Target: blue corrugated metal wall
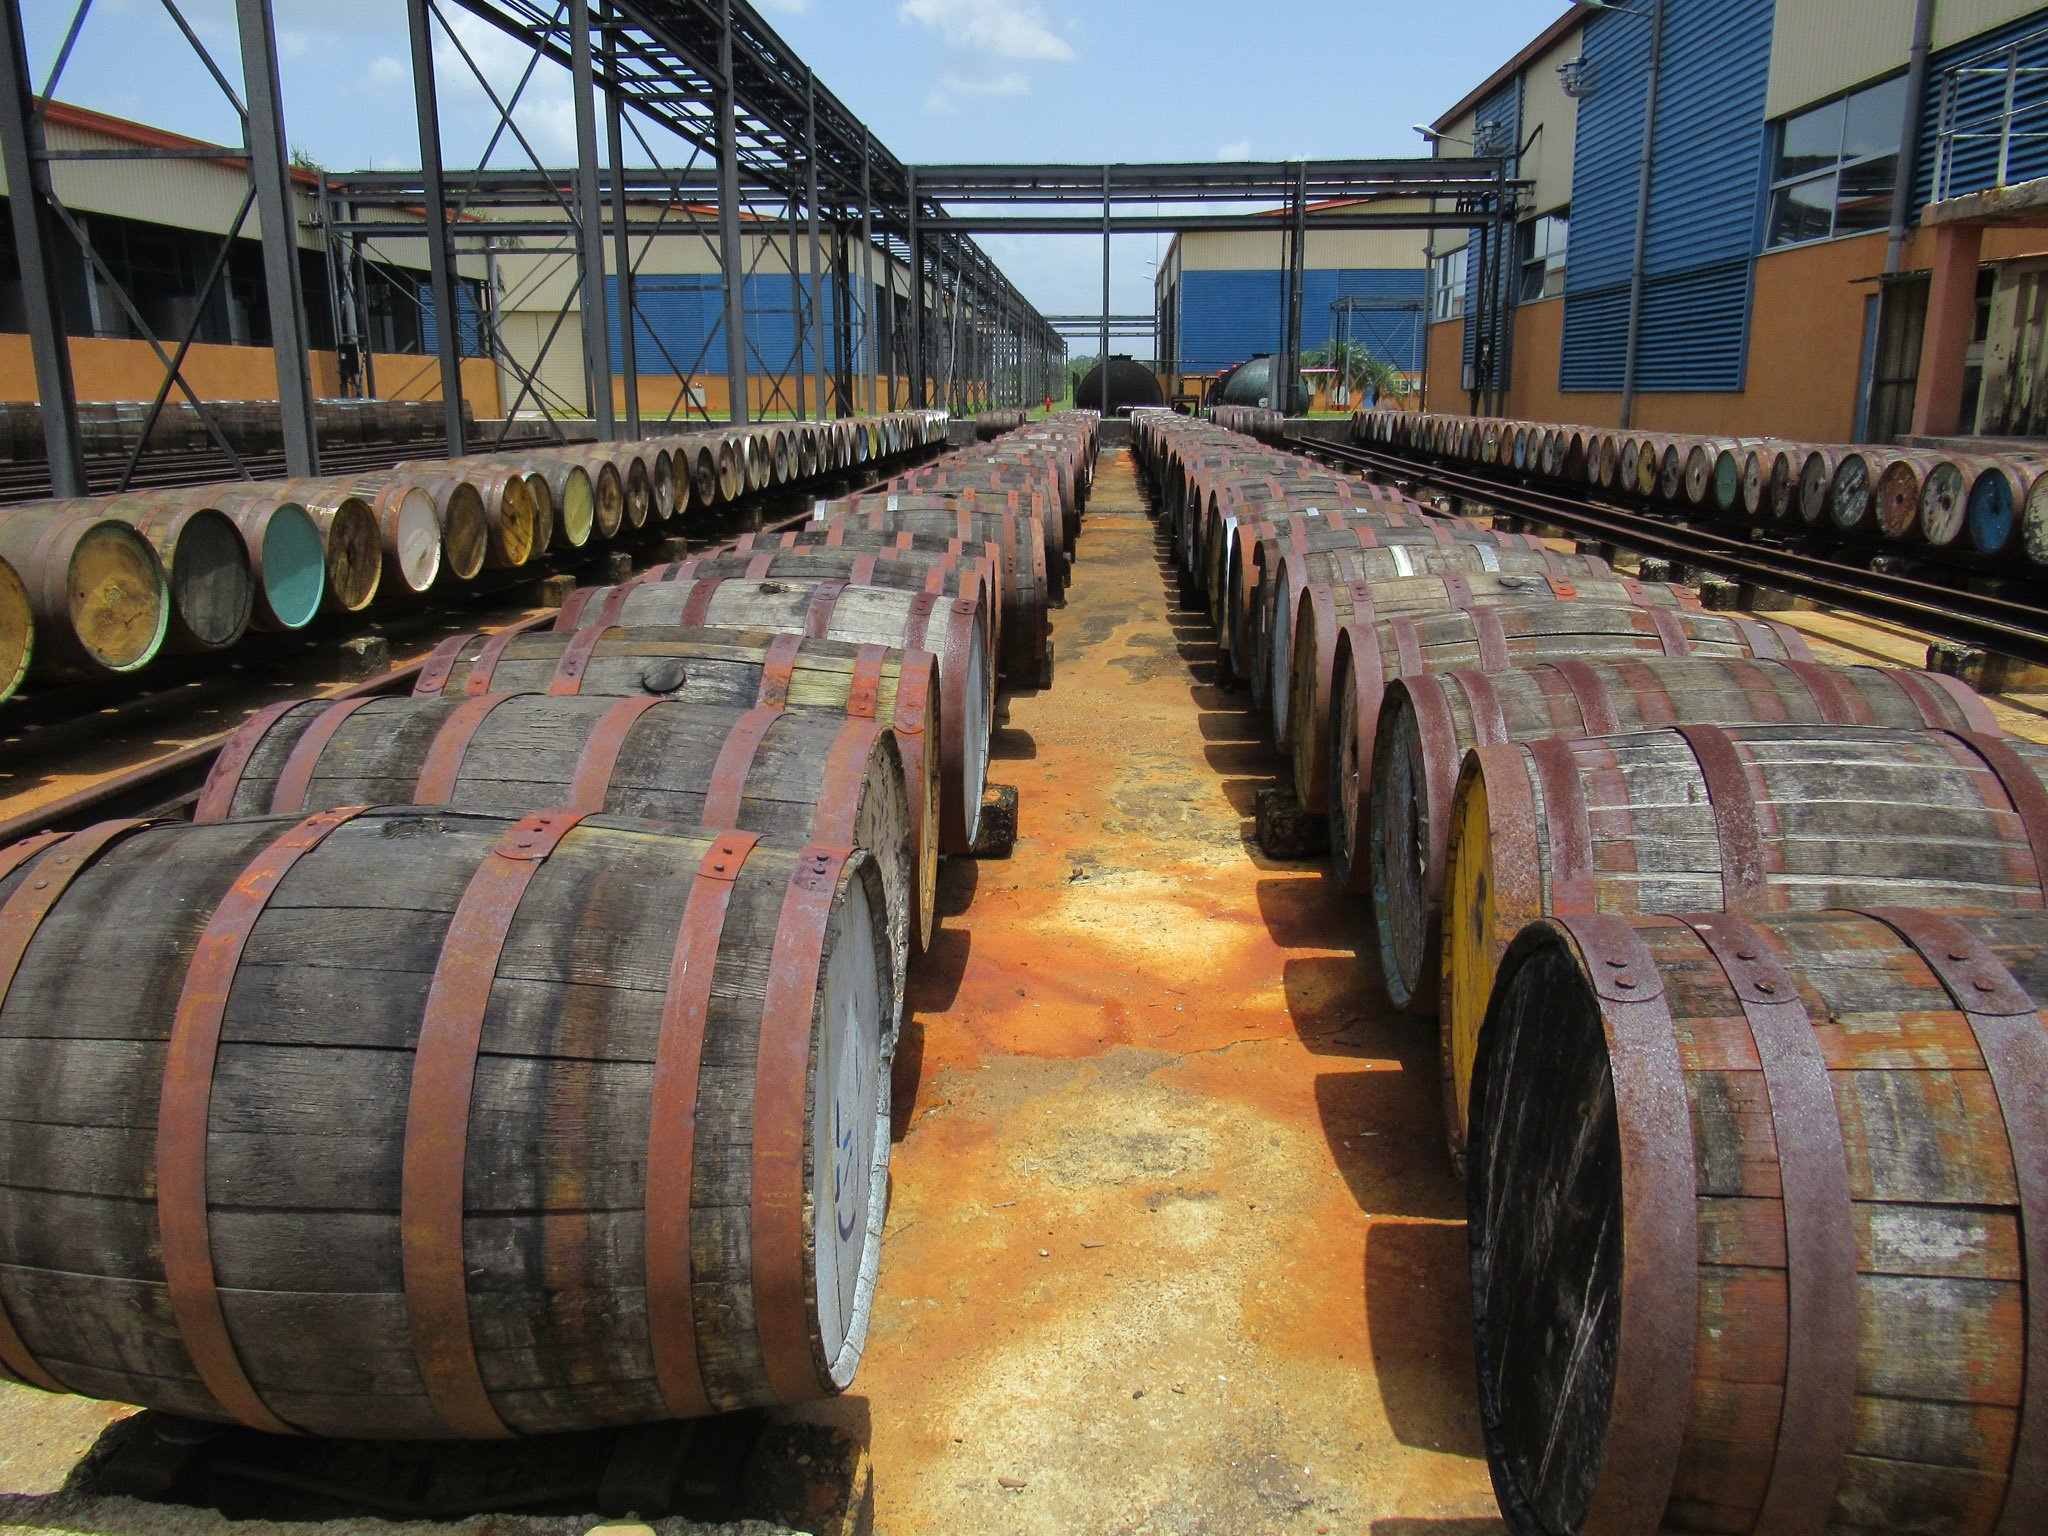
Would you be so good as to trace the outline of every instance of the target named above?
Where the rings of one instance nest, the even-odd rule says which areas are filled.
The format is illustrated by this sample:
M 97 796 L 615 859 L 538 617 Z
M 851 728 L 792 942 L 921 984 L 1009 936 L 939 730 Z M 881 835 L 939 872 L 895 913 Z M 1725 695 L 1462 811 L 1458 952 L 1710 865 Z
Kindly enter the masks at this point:
M 1518 76 L 1475 109 L 1473 136 L 1475 149 L 1502 147 L 1511 155 L 1520 147 L 1522 127 L 1522 79 Z M 1480 313 L 1480 293 L 1483 264 L 1481 257 L 1486 232 L 1476 228 L 1469 231 L 1464 313 L 1466 318 L 1463 341 L 1463 363 L 1468 370 L 1475 362 L 1478 331 L 1472 320 Z M 1514 290 L 1513 262 L 1495 263 L 1493 268 L 1497 289 L 1492 301 L 1496 312 Z M 1518 165 L 1510 163 L 1509 176 L 1518 174 Z
M 1190 372 L 1207 372 L 1232 366 L 1256 354 L 1274 352 L 1284 290 L 1284 277 L 1277 271 L 1244 270 L 1234 271 L 1187 270 L 1181 276 L 1180 366 Z M 1312 269 L 1304 272 L 1303 352 L 1325 345 L 1332 338 L 1332 301 L 1345 296 L 1384 301 L 1384 305 L 1353 314 L 1349 322 L 1352 339 L 1390 358 L 1406 372 L 1421 369 L 1422 310 L 1418 307 L 1425 299 L 1427 276 L 1421 269 Z
M 1662 77 L 1657 117 L 1637 384 L 1644 391 L 1737 391 L 1743 387 L 1767 140 L 1763 117 L 1775 0 L 1692 0 L 1667 4 Z M 1622 388 L 1649 28 L 1644 18 L 1611 12 L 1590 18 L 1582 35 L 1588 93 L 1580 100 L 1560 385 L 1566 391 L 1613 391 Z
M 463 358 L 488 356 L 475 290 L 469 282 L 457 282 L 455 286 L 458 352 Z M 438 351 L 438 312 L 434 303 L 431 284 L 423 281 L 418 286 L 418 299 L 421 307 L 422 349 L 425 354 L 432 355 Z
M 714 274 L 645 274 L 634 279 L 638 313 L 635 335 L 637 365 L 642 375 L 727 373 L 721 276 Z M 791 359 L 794 325 L 790 308 L 790 282 L 786 273 L 748 276 L 744 289 L 750 373 L 785 373 Z M 606 277 L 609 336 L 613 369 L 622 368 L 621 316 L 616 275 Z M 835 349 L 836 293 L 829 282 L 824 285 L 825 339 L 828 366 Z M 804 339 L 802 367 L 807 374 L 815 369 L 808 331 Z M 800 281 L 807 297 L 811 286 L 806 273 Z
M 2048 137 L 2025 137 L 2048 129 L 2048 9 L 2043 9 L 1930 55 L 1926 98 L 1921 111 L 1913 208 L 1916 214 L 1934 197 L 1934 179 L 1939 152 L 1937 137 L 1945 71 L 1979 54 L 2017 44 L 2019 73 L 2014 80 L 2014 107 L 2029 110 L 2017 119 L 2008 159 L 2007 184 L 2048 176 Z M 1997 184 L 1998 144 L 1993 140 L 1959 141 L 1950 160 L 1946 191 L 1949 197 L 1965 195 Z M 1996 115 L 2003 107 L 2005 80 L 1997 75 L 1971 76 L 1958 81 L 1958 122 Z

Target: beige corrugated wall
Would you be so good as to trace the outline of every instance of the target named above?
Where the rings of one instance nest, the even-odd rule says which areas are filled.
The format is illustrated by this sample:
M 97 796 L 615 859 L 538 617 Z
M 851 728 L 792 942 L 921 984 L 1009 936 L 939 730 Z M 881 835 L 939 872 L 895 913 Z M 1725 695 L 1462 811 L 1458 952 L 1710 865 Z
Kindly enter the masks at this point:
M 1906 67 L 1916 0 L 1777 0 L 1766 115 L 1774 118 Z M 2048 28 L 2048 11 L 2035 0 L 1936 0 L 1932 46 L 1941 49 L 2029 14 L 2038 13 Z

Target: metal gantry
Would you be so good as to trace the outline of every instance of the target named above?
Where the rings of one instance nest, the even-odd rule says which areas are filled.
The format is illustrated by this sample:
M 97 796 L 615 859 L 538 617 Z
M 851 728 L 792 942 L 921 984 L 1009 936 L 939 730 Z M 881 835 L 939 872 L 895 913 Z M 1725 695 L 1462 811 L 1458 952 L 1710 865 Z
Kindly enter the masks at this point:
M 693 390 L 716 342 L 724 351 L 729 416 L 831 414 L 936 404 L 959 412 L 1060 394 L 1067 344 L 976 244 L 975 234 L 1089 232 L 1104 240 L 1104 305 L 1095 327 L 1103 355 L 1111 335 L 1109 241 L 1114 233 L 1224 229 L 1278 231 L 1285 238 L 1284 379 L 1298 372 L 1305 245 L 1310 232 L 1333 229 L 1486 228 L 1486 248 L 1505 269 L 1517 190 L 1504 161 L 1483 158 L 1114 165 L 909 165 L 892 156 L 744 0 L 406 0 L 421 169 L 320 174 L 318 190 L 344 390 L 375 395 L 364 251 L 406 241 L 425 246 L 421 331 L 432 335 L 450 453 L 465 452 L 463 349 L 494 360 L 505 388 L 505 417 L 587 415 L 599 438 L 640 434 L 651 420 L 710 413 Z M 57 275 L 74 241 L 164 364 L 154 413 L 178 389 L 224 449 L 229 444 L 180 369 L 193 338 L 158 340 L 50 187 L 50 161 L 118 152 L 48 150 L 41 119 L 90 6 L 79 0 L 54 68 L 38 93 L 29 75 L 18 0 L 0 0 L 0 129 L 55 492 L 82 492 L 83 468 Z M 245 102 L 171 0 L 159 0 L 242 118 L 244 144 L 134 153 L 246 160 L 251 188 L 207 285 L 211 293 L 253 208 L 261 232 L 287 464 L 294 475 L 318 472 L 309 345 L 270 0 L 236 0 Z M 643 303 L 642 268 L 659 242 L 696 242 L 718 285 L 717 316 L 693 358 L 674 355 Z M 520 106 L 543 64 L 566 70 L 574 97 L 576 165 L 547 165 L 521 125 Z M 501 271 L 539 251 L 562 297 L 544 334 L 521 350 L 505 337 Z M 447 164 L 438 71 L 466 69 L 496 115 L 474 168 Z M 790 356 L 766 356 L 749 326 L 750 282 L 770 252 L 788 270 Z M 511 90 L 490 81 L 453 21 L 466 14 L 521 42 L 529 62 Z M 559 343 L 583 381 L 581 401 L 548 358 Z M 679 381 L 667 406 L 639 398 L 648 376 Z M 574 309 L 580 349 L 562 343 Z

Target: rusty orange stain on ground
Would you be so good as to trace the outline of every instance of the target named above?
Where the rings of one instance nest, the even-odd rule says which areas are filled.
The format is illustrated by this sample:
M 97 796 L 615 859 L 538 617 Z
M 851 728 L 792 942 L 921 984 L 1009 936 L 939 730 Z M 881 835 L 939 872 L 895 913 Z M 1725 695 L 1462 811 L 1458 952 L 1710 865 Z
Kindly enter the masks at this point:
M 1477 1435 L 1467 1317 L 1462 1196 L 1442 1149 L 1434 1032 L 1387 1009 L 1364 943 L 1366 909 L 1308 863 L 1273 863 L 1249 843 L 1252 796 L 1282 768 L 1237 695 L 1215 686 L 1207 622 L 1182 609 L 1125 454 L 1105 452 L 1066 607 L 1056 615 L 1057 683 L 1009 700 L 991 777 L 1021 788 L 1020 840 L 1008 861 L 950 861 L 941 886 L 942 932 L 914 978 L 898 1067 L 893 1197 L 868 1354 L 851 1397 L 805 1411 L 865 1433 L 872 1452 L 876 1530 L 896 1536 L 970 1532 L 1174 1536 L 1342 1532 L 1349 1536 L 1473 1536 L 1500 1531 Z

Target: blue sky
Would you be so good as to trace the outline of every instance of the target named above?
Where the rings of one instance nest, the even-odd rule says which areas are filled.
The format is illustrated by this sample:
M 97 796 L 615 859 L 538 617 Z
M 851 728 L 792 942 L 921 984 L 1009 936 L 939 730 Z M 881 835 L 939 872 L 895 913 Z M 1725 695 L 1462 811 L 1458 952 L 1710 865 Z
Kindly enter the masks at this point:
M 905 0 L 757 0 L 761 10 L 830 88 L 904 160 L 1080 162 L 1399 155 L 1423 152 L 1409 125 L 1435 118 L 1565 9 L 1563 0 L 1463 0 L 1455 6 L 1404 0 Z M 334 170 L 418 164 L 402 0 L 275 0 L 288 134 L 293 146 Z M 59 98 L 181 132 L 232 142 L 238 136 L 232 111 L 157 0 L 94 0 L 56 93 Z M 1077 312 L 1100 307 L 1100 243 L 1084 237 L 987 237 L 989 252 L 1044 312 Z M 487 101 L 445 39 L 440 80 L 448 159 L 474 161 L 490 129 Z M 565 74 L 551 69 L 534 77 L 519 117 L 523 132 L 552 164 L 573 159 L 573 124 Z M 1122 312 L 1151 310 L 1151 267 L 1166 238 L 1141 235 L 1114 241 L 1113 305 Z M 495 83 L 508 91 L 525 64 L 514 43 L 449 5 L 458 33 Z M 23 0 L 25 24 L 38 89 L 75 11 L 73 0 Z M 179 8 L 238 85 L 232 0 L 179 0 Z M 515 146 L 499 162 L 522 163 Z

